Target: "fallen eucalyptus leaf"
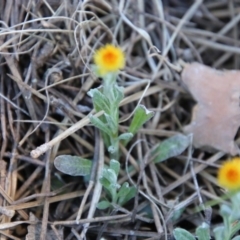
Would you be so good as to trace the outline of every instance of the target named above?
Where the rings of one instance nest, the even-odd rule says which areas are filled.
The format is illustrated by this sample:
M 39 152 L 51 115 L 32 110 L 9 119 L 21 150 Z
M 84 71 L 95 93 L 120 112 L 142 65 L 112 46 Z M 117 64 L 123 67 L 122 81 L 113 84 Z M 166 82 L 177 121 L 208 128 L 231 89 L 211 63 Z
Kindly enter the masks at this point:
M 240 107 L 239 109 L 240 101 L 240 71 L 218 71 L 198 63 L 193 63 L 185 66 L 185 67 L 182 73 L 182 79 L 197 102 L 196 106 L 194 109 L 191 123 L 185 127 L 184 132 L 193 134 L 193 145 L 198 148 L 202 147 L 213 148 L 234 155 L 239 154 L 239 149 L 234 142 L 234 138 L 240 125 Z

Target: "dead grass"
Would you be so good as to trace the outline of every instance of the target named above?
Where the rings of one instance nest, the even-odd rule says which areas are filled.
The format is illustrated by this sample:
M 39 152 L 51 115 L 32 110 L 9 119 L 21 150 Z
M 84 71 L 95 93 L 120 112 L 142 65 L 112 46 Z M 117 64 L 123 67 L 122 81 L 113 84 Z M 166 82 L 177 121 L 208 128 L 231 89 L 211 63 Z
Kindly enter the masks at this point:
M 18 0 L 2 0 L 0 16 L 1 24 L 0 34 L 1 110 L 0 207 L 1 216 L 0 239 L 29 239 L 83 239 L 85 234 L 87 239 L 100 239 L 103 235 L 107 239 L 161 239 L 167 239 L 171 234 L 174 227 L 181 226 L 191 230 L 205 220 L 217 224 L 218 212 L 216 207 L 196 213 L 195 207 L 210 200 L 218 199 L 222 193 L 215 180 L 216 167 L 220 160 L 229 157 L 220 152 L 212 154 L 199 149 L 195 149 L 190 160 L 187 152 L 180 156 L 157 165 L 150 163 L 145 166 L 149 151 L 155 144 L 181 131 L 190 120 L 194 101 L 182 85 L 180 74 L 181 67 L 179 63 L 197 61 L 219 69 L 240 69 L 239 48 L 240 44 L 238 28 L 240 17 L 240 4 L 239 0 L 223 1 L 164 1 L 153 0 L 121 1 L 66 1 L 46 0 L 38 1 Z M 94 191 L 95 183 L 86 193 L 87 185 L 83 178 L 67 176 L 57 171 L 53 166 L 53 159 L 60 154 L 70 154 L 95 159 L 97 170 L 99 162 L 104 162 L 104 151 L 99 136 L 89 124 L 87 116 L 92 110 L 91 99 L 85 94 L 90 88 L 100 86 L 101 81 L 93 76 L 90 69 L 93 53 L 99 46 L 110 42 L 117 43 L 126 51 L 127 66 L 119 77 L 119 84 L 125 87 L 126 96 L 121 106 L 122 132 L 128 125 L 128 119 L 136 106 L 140 102 L 156 114 L 131 143 L 133 147 L 130 153 L 129 149 L 122 148 L 122 166 L 120 182 L 128 181 L 139 182 L 139 193 L 136 199 L 127 205 L 112 212 L 93 211 Z M 178 221 L 171 220 L 174 210 L 186 208 Z M 125 169 L 125 161 L 127 157 L 132 170 L 127 175 Z M 79 214 L 79 209 L 82 199 L 86 200 L 81 206 Z M 77 214 L 82 218 L 76 223 Z

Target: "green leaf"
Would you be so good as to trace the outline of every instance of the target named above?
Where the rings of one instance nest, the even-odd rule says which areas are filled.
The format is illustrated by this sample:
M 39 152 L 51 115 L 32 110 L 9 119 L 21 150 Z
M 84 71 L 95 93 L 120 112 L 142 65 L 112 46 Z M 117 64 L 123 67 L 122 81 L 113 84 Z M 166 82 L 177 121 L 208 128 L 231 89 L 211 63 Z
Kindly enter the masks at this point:
M 65 186 L 65 182 L 63 180 L 59 175 L 60 174 L 54 174 L 51 178 L 51 191 L 54 191 Z M 66 190 L 61 193 L 67 193 L 67 188 Z
M 190 139 L 189 137 L 182 134 L 178 134 L 162 142 L 155 148 L 154 149 L 152 153 L 152 156 L 156 156 L 154 158 L 154 162 L 156 163 L 161 162 L 172 157 L 180 155 L 189 145 L 190 143 Z
M 111 186 L 111 182 L 107 179 L 105 177 L 101 177 L 99 180 L 102 185 L 104 188 L 107 194 L 110 198 L 114 198 L 113 197 L 116 191 L 116 189 L 115 189 Z
M 107 179 L 111 184 L 116 184 L 117 182 L 117 176 L 114 170 L 110 168 L 104 168 L 102 172 L 102 177 Z
M 240 207 L 239 205 L 240 199 L 240 192 L 237 190 L 234 191 L 236 192 L 232 191 L 232 196 L 230 197 L 231 201 L 234 206 L 237 205 L 235 206 Z
M 100 178 L 100 182 L 103 186 L 108 194 L 111 198 L 114 203 L 116 200 L 116 192 L 119 187 L 119 184 L 117 182 L 117 176 L 114 170 L 109 168 L 104 168 L 102 172 L 102 177 Z
M 114 171 L 116 175 L 117 176 L 118 176 L 120 169 L 120 164 L 117 160 L 111 159 L 110 164 L 110 169 L 114 170 Z
M 195 237 L 189 232 L 184 229 L 180 228 L 176 228 L 175 230 L 174 228 L 173 234 L 176 240 L 195 240 Z
M 119 87 L 116 83 L 113 87 L 113 89 L 112 89 L 115 100 L 115 103 L 114 104 L 118 106 L 121 101 L 123 100 L 124 96 L 124 89 L 123 87 Z
M 118 122 L 114 121 L 114 120 L 110 115 L 106 114 L 104 114 L 105 117 L 109 128 L 113 134 L 116 134 L 118 131 Z
M 137 192 L 137 189 L 134 187 L 130 187 L 128 194 L 126 195 L 124 199 L 120 199 L 119 201 L 119 205 L 123 205 L 136 196 Z
M 125 182 L 121 187 L 118 192 L 118 197 L 120 198 L 121 197 L 125 198 L 125 197 L 129 192 L 130 191 L 129 184 L 128 182 Z
M 110 103 L 107 97 L 102 94 L 99 90 L 100 89 L 94 88 L 96 89 L 90 89 L 92 90 L 88 91 L 88 95 L 92 97 L 95 110 L 98 112 L 98 111 L 102 110 L 106 113 L 109 114 L 110 112 Z
M 111 203 L 109 201 L 103 200 L 101 201 L 97 204 L 97 208 L 101 210 L 104 210 L 110 207 L 111 207 Z
M 225 235 L 225 226 L 220 226 L 213 229 L 213 230 L 215 238 L 215 240 L 223 240 Z
M 240 199 L 240 192 L 237 192 L 237 193 L 233 195 L 230 199 L 231 199 L 232 205 L 231 203 L 232 211 L 231 218 L 233 221 L 236 220 L 240 219 L 240 203 L 239 205 Z
M 197 228 L 196 231 L 196 235 L 198 239 L 199 240 L 210 240 L 211 238 L 209 229 L 209 225 L 206 223 L 202 223 L 202 225 Z
M 129 185 L 126 181 L 122 186 L 118 192 L 117 196 L 118 198 L 118 203 L 119 205 L 123 205 L 132 198 L 136 196 L 137 190 L 135 187 L 129 187 Z
M 231 207 L 225 204 L 222 204 L 220 208 L 220 212 L 221 216 L 226 217 L 230 217 L 228 216 L 232 215 L 233 211 L 232 211 Z
M 105 177 L 101 177 L 99 180 L 103 187 L 107 189 L 110 189 L 111 182 L 107 179 Z
M 234 222 L 231 227 L 231 236 L 235 235 L 240 229 L 240 222 L 238 221 L 239 222 Z
M 144 105 L 139 105 L 135 111 L 132 121 L 129 128 L 128 132 L 131 132 L 133 135 L 137 133 L 137 132 L 143 125 L 145 123 L 151 118 L 153 117 L 154 113 L 154 112 L 147 110 Z
M 133 136 L 133 134 L 129 132 L 125 133 L 124 133 L 120 135 L 119 135 L 118 139 L 120 140 L 129 141 Z
M 106 133 L 102 131 L 101 130 L 101 135 L 103 139 L 104 143 L 107 148 L 110 146 L 111 146 L 110 136 Z M 100 116 L 99 118 L 101 121 L 101 117 L 105 117 L 104 116 Z
M 82 158 L 78 156 L 65 155 L 61 155 L 57 157 L 56 157 L 54 161 L 54 164 L 57 169 L 62 172 L 69 175 L 74 176 L 82 176 L 89 175 L 91 170 L 92 165 L 92 161 Z
M 89 115 L 89 118 L 92 124 L 96 127 L 110 136 L 111 136 L 111 132 L 109 128 L 98 118 L 92 115 Z

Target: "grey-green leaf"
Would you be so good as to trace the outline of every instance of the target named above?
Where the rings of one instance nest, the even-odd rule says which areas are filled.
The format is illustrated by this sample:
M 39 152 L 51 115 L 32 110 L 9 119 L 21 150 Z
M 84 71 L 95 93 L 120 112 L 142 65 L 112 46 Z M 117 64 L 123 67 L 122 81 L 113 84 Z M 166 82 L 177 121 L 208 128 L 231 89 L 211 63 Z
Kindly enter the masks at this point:
M 111 205 L 111 203 L 109 201 L 103 200 L 101 201 L 97 204 L 97 208 L 101 210 L 104 210 L 110 207 Z
M 129 188 L 130 190 L 129 185 L 129 183 L 127 182 L 125 182 L 121 187 L 118 192 L 118 197 L 120 198 L 121 197 L 125 197 L 129 192 Z
M 107 124 L 105 124 L 98 118 L 92 115 L 89 115 L 89 118 L 92 124 L 99 129 L 109 135 L 111 135 L 111 131 L 110 130 L 106 125 Z
M 116 84 L 113 86 L 113 93 L 115 100 L 115 105 L 119 105 L 119 104 L 124 97 L 124 88 L 119 86 Z
M 174 228 L 173 234 L 176 240 L 195 240 L 195 237 L 189 232 L 184 229 L 180 228 L 176 228 L 175 230 Z
M 190 139 L 189 137 L 182 134 L 178 134 L 162 142 L 155 148 L 154 149 L 152 153 L 152 156 L 154 156 L 154 162 L 156 163 L 161 162 L 169 158 L 180 155 L 189 145 L 190 143 Z
M 103 186 L 110 197 L 115 201 L 114 199 L 116 198 L 116 191 L 119 186 L 118 187 L 117 181 L 117 177 L 113 169 L 108 168 L 104 168 L 102 172 L 102 177 L 100 178 L 100 182 Z
M 222 204 L 220 208 L 220 213 L 223 217 L 227 217 L 231 216 L 233 212 L 230 206 L 226 205 L 227 204 Z
M 120 165 L 119 161 L 112 159 L 111 158 L 110 165 L 110 169 L 114 170 L 114 171 L 116 175 L 117 176 L 118 176 L 120 169 Z
M 240 229 L 240 222 L 238 221 L 236 221 L 235 224 L 234 223 L 231 229 L 231 236 L 235 235 Z
M 92 165 L 92 161 L 82 158 L 78 156 L 65 155 L 61 155 L 57 157 L 56 157 L 54 161 L 54 164 L 57 169 L 62 172 L 69 175 L 74 176 L 85 176 L 90 174 Z
M 137 133 L 137 132 L 143 125 L 145 123 L 151 118 L 153 117 L 154 113 L 155 112 L 147 110 L 145 106 L 143 105 L 139 105 L 135 111 L 132 121 L 129 128 L 128 132 L 131 132 L 133 135 Z
M 129 185 L 126 181 L 122 186 L 118 192 L 117 197 L 118 195 L 118 203 L 119 205 L 123 205 L 132 198 L 136 196 L 137 191 L 135 187 L 129 187 Z
M 197 228 L 196 231 L 196 235 L 198 239 L 199 240 L 209 240 L 211 239 L 210 235 L 209 226 L 207 223 L 202 223 L 202 225 Z
M 111 115 L 107 114 L 104 114 L 105 117 L 109 128 L 113 134 L 116 134 L 118 131 L 118 122 L 117 122 L 113 119 Z
M 215 240 L 220 240 L 224 239 L 225 232 L 224 229 L 225 231 L 225 226 L 220 226 L 213 229 L 213 230 L 215 238 Z
M 109 114 L 110 112 L 110 103 L 107 97 L 102 94 L 99 90 L 100 89 L 94 88 L 96 89 L 91 89 L 88 93 L 88 95 L 92 96 L 93 100 L 93 103 L 95 108 L 97 112 L 101 110 L 102 110 L 106 113 Z
M 110 187 L 111 183 L 107 178 L 103 177 L 102 176 L 99 180 L 101 184 L 102 184 L 104 188 L 108 189 L 112 188 Z
M 102 177 L 107 179 L 111 184 L 116 184 L 117 182 L 117 176 L 114 170 L 110 168 L 104 168 L 102 171 Z
M 121 140 L 129 141 L 133 136 L 133 134 L 129 132 L 125 133 L 124 133 L 119 136 L 118 139 Z

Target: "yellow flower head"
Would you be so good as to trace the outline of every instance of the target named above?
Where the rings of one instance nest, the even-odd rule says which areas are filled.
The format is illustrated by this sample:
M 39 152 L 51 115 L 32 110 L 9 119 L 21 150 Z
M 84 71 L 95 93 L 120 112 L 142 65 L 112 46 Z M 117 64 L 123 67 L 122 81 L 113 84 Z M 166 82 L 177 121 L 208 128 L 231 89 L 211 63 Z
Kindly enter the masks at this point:
M 100 75 L 104 75 L 110 72 L 116 72 L 121 69 L 124 68 L 125 64 L 125 57 L 123 51 L 121 50 L 122 49 L 111 44 L 108 44 L 98 49 L 94 55 L 94 62 L 97 66 Z
M 229 190 L 236 190 L 240 189 L 240 158 L 232 158 L 234 159 L 225 162 L 220 168 L 218 172 L 218 181 L 221 186 Z

